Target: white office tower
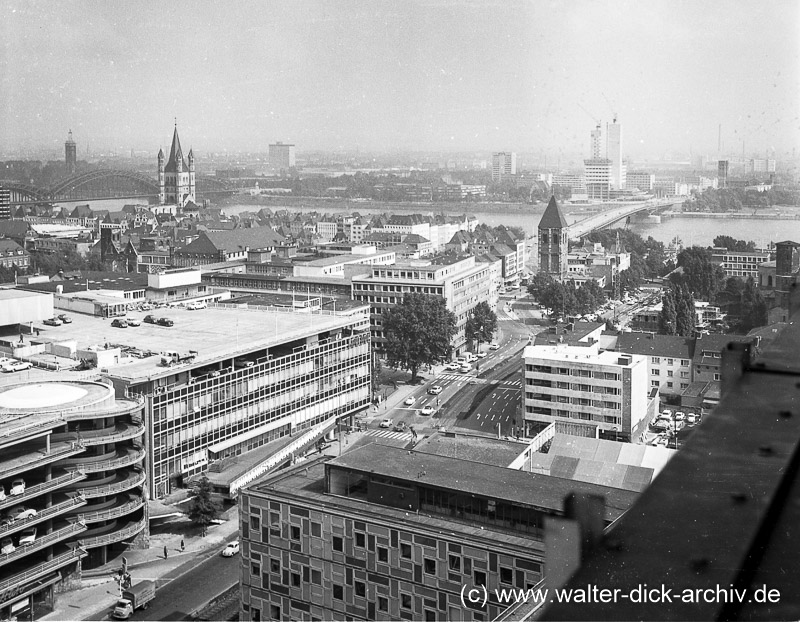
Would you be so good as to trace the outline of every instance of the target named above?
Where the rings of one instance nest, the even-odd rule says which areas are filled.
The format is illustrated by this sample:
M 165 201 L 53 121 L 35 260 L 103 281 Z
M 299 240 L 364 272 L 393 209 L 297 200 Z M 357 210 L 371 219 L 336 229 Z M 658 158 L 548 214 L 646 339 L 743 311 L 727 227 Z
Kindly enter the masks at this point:
M 501 181 L 502 179 L 516 174 L 516 152 L 497 152 L 492 154 L 492 181 Z
M 622 136 L 621 125 L 617 123 L 616 117 L 614 117 L 613 123 L 607 124 L 607 131 L 606 158 L 611 161 L 611 178 L 610 180 L 612 189 L 618 190 L 626 188 L 626 166 L 622 160 Z

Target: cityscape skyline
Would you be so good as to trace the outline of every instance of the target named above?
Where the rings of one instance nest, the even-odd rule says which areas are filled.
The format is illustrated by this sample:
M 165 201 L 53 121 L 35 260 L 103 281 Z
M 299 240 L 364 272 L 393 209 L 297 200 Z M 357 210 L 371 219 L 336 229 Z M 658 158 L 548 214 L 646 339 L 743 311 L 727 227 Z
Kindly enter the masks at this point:
M 127 148 L 157 151 L 169 135 L 174 117 L 196 151 L 265 151 L 277 140 L 298 144 L 298 151 L 328 150 L 399 151 L 504 151 L 589 154 L 589 134 L 597 121 L 608 123 L 615 115 L 625 128 L 624 156 L 646 157 L 666 151 L 716 153 L 720 126 L 724 153 L 788 152 L 800 142 L 798 4 L 780 0 L 766 5 L 743 1 L 732 3 L 726 12 L 708 11 L 712 4 L 674 1 L 636 5 L 630 2 L 516 3 L 473 2 L 462 6 L 444 0 L 397 5 L 354 2 L 332 8 L 318 1 L 298 5 L 239 2 L 226 6 L 200 2 L 194 12 L 180 12 L 177 7 L 112 5 L 86 1 L 67 4 L 5 1 L 1 143 L 6 151 L 40 148 L 61 150 L 68 130 L 73 130 L 80 156 L 89 144 L 99 149 Z

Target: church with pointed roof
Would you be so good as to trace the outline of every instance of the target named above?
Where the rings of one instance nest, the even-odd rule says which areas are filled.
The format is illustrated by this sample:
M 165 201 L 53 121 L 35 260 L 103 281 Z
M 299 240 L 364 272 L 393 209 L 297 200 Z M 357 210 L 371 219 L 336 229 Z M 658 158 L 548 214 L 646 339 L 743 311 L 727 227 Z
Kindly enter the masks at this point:
M 568 271 L 568 225 L 565 217 L 554 196 L 552 196 L 543 214 L 538 226 L 538 240 L 539 274 L 548 274 L 557 279 L 562 279 Z
M 184 159 L 176 124 L 173 136 L 169 157 L 166 161 L 163 150 L 159 150 L 158 157 L 159 203 L 163 205 L 176 205 L 182 208 L 189 202 L 196 203 L 195 184 L 195 162 L 192 148 L 188 153 L 188 157 Z

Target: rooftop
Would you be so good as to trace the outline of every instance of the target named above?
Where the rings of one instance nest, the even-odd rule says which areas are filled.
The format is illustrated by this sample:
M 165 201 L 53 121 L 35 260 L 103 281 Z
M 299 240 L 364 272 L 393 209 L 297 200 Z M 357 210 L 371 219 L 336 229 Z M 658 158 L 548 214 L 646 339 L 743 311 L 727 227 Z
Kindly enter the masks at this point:
M 606 520 L 613 521 L 625 512 L 637 497 L 633 492 L 592 484 L 505 468 L 452 457 L 412 451 L 376 444 L 369 444 L 352 450 L 329 462 L 330 466 L 377 475 L 443 489 L 456 490 L 493 499 L 499 499 L 543 509 L 552 512 L 561 513 L 565 497 L 572 492 L 601 495 L 606 497 Z
M 414 451 L 440 456 L 449 457 L 501 467 L 507 467 L 526 450 L 528 443 L 499 439 L 495 437 L 475 434 L 451 433 L 436 433 L 416 445 Z
M 526 346 L 523 353 L 523 359 L 542 359 L 555 361 L 574 362 L 619 366 L 629 366 L 635 363 L 636 359 L 629 363 L 619 363 L 622 356 L 639 356 L 610 351 L 597 352 L 597 341 L 596 343 L 584 347 L 565 344 Z

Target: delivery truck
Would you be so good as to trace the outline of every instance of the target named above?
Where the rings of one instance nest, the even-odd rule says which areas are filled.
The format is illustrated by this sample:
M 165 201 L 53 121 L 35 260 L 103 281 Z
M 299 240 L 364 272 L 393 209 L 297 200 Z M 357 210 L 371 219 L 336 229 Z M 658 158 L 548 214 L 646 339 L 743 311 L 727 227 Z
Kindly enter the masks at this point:
M 156 585 L 154 581 L 143 581 L 123 591 L 122 596 L 118 601 L 114 609 L 113 614 L 113 618 L 124 620 L 129 618 L 135 610 L 146 608 L 155 597 L 156 591 Z

